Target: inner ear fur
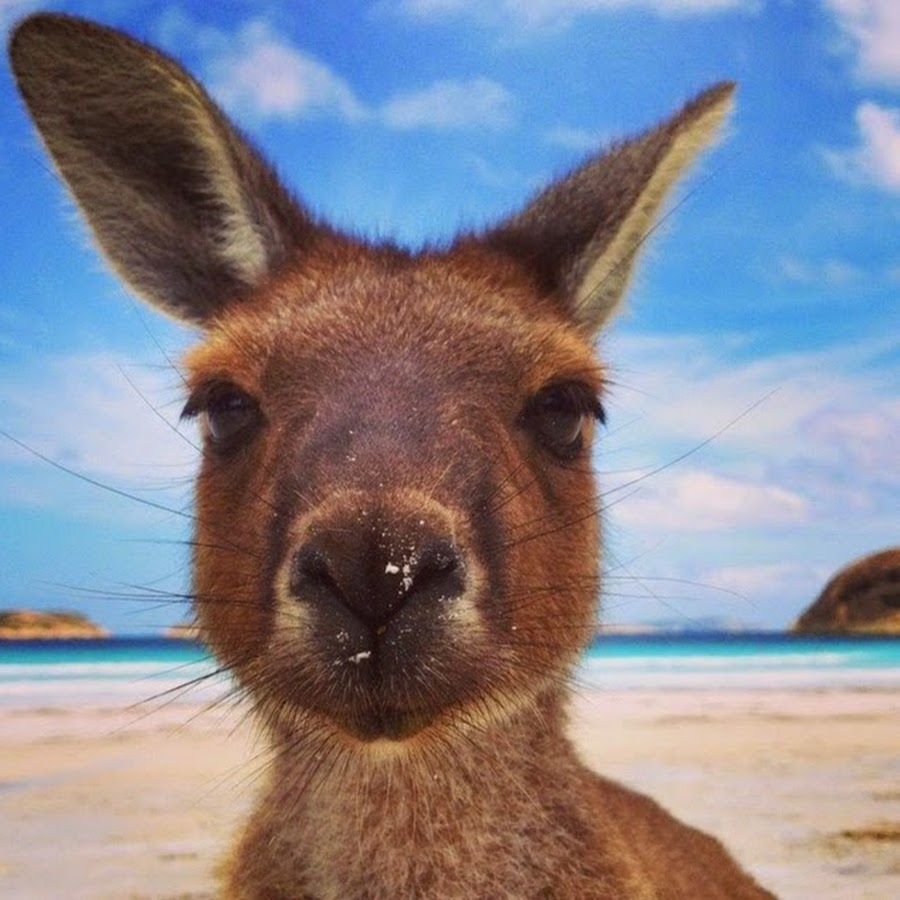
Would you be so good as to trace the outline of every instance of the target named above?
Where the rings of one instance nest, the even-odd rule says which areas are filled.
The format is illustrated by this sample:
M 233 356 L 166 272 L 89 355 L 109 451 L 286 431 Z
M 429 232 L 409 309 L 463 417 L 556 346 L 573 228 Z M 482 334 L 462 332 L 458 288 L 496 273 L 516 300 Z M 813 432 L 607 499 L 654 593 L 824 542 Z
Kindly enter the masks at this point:
M 597 333 L 621 302 L 641 249 L 659 217 L 662 206 L 674 185 L 702 150 L 713 142 L 732 105 L 735 84 L 723 81 L 706 89 L 668 120 L 639 136 L 612 146 L 540 192 L 529 205 L 488 234 L 486 243 L 516 257 L 530 269 L 542 290 L 561 296 L 575 322 L 588 333 Z
M 112 267 L 144 299 L 176 318 L 203 325 L 226 304 L 249 291 L 278 270 L 296 250 L 314 240 L 321 229 L 286 192 L 271 169 L 183 67 L 161 53 L 117 31 L 70 16 L 39 13 L 24 20 L 11 35 L 10 52 L 16 80 L 45 145 Z

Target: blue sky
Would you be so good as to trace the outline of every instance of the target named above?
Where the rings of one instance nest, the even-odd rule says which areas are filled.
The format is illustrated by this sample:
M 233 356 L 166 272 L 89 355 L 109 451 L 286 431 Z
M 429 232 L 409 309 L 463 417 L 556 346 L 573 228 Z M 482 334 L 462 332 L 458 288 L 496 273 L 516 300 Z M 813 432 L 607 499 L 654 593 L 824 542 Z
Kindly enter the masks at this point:
M 250 134 L 309 205 L 343 227 L 416 245 L 509 213 L 543 182 L 607 141 L 652 124 L 710 81 L 734 77 L 741 85 L 728 140 L 705 160 L 689 196 L 663 227 L 634 284 L 630 307 L 599 344 L 617 382 L 608 404 L 612 424 L 598 446 L 597 467 L 608 497 L 608 620 L 696 620 L 709 615 L 766 627 L 788 625 L 840 564 L 900 540 L 900 7 L 896 0 L 459 0 L 377 0 L 373 2 L 43 2 L 0 0 L 0 29 L 37 6 L 90 16 L 135 33 L 181 58 Z M 146 632 L 183 616 L 183 609 L 144 600 L 186 588 L 193 438 L 174 429 L 180 409 L 179 378 L 172 365 L 193 337 L 133 301 L 105 271 L 51 172 L 5 70 L 0 73 L 0 240 L 0 428 L 67 467 L 176 512 L 118 497 L 56 470 L 0 436 L 0 605 L 79 606 L 119 632 Z

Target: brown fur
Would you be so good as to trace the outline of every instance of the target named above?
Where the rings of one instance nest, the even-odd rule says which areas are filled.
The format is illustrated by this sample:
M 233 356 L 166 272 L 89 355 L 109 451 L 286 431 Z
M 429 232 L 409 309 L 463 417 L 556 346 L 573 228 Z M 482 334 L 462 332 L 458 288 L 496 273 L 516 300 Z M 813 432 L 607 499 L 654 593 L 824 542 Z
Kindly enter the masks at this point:
M 593 634 L 600 565 L 598 505 L 589 456 L 605 371 L 593 354 L 592 338 L 619 303 L 639 250 L 675 180 L 714 134 L 729 107 L 732 85 L 713 86 L 656 129 L 598 155 L 539 195 L 522 212 L 483 235 L 463 235 L 448 249 L 414 254 L 347 238 L 312 220 L 191 77 L 170 59 L 117 32 L 67 16 L 38 15 L 19 25 L 10 44 L 15 76 L 46 145 L 111 264 L 134 289 L 161 310 L 204 327 L 205 341 L 188 356 L 188 414 L 201 418 L 206 448 L 198 482 L 194 591 L 197 616 L 206 642 L 234 674 L 272 740 L 267 786 L 228 865 L 226 896 L 251 900 L 378 898 L 750 898 L 770 896 L 741 871 L 716 841 L 678 822 L 649 800 L 587 771 L 564 734 L 570 671 Z

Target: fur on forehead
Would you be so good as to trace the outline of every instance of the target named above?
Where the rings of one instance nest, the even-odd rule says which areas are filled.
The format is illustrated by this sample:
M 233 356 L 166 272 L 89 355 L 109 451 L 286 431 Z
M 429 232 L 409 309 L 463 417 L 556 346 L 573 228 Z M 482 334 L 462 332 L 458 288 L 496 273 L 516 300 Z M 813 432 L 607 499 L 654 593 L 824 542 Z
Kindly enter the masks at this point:
M 473 246 L 463 252 L 405 255 L 392 249 L 360 253 L 358 248 L 336 261 L 333 248 L 322 263 L 306 258 L 296 270 L 288 270 L 253 297 L 225 308 L 204 331 L 204 342 L 185 357 L 192 383 L 218 377 L 229 377 L 250 391 L 262 382 L 266 367 L 285 358 L 309 359 L 321 353 L 335 365 L 353 366 L 361 349 L 379 348 L 386 354 L 399 347 L 427 349 L 445 356 L 445 365 L 513 365 L 521 390 L 534 391 L 552 380 L 579 380 L 599 391 L 603 380 L 602 369 L 586 336 L 557 306 L 539 298 L 524 271 L 510 261 Z

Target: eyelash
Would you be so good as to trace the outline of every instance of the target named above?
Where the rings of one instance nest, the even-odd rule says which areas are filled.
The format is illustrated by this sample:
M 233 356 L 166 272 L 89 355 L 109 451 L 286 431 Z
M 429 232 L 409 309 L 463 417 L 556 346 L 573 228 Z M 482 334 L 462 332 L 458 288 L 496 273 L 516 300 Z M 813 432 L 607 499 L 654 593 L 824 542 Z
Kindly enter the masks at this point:
M 561 461 L 572 461 L 580 455 L 584 446 L 584 430 L 589 420 L 594 419 L 602 424 L 606 424 L 606 414 L 599 397 L 586 385 L 579 382 L 564 382 L 546 386 L 529 400 L 524 409 L 520 421 L 543 448 Z
M 181 414 L 182 419 L 200 418 L 204 433 L 210 445 L 218 451 L 224 453 L 232 451 L 242 444 L 264 419 L 257 401 L 240 388 L 230 382 L 216 381 L 203 385 L 192 393 Z

